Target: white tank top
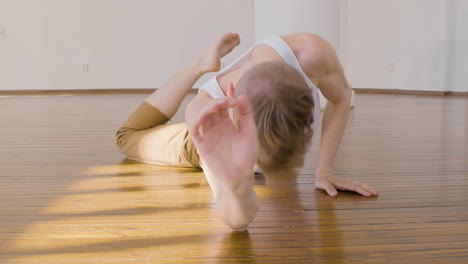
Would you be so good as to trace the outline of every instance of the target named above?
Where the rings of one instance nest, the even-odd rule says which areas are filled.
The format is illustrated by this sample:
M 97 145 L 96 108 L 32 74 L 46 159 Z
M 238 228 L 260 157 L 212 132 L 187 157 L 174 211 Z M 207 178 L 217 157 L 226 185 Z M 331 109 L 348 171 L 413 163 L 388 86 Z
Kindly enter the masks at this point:
M 271 36 L 273 38 L 259 42 L 252 47 L 246 52 L 232 63 L 220 71 L 203 85 L 198 89 L 206 92 L 215 99 L 222 98 L 226 96 L 218 83 L 217 76 L 226 72 L 237 66 L 246 60 L 254 48 L 259 45 L 265 44 L 273 48 L 282 58 L 286 63 L 297 70 L 301 74 L 308 85 L 311 88 L 314 101 L 314 121 L 312 125 L 312 128 L 314 132 L 314 139 L 319 133 L 318 128 L 320 123 L 321 113 L 318 89 L 307 76 L 302 69 L 297 58 L 290 47 L 287 44 L 280 36 Z M 312 141 L 317 141 L 313 139 Z

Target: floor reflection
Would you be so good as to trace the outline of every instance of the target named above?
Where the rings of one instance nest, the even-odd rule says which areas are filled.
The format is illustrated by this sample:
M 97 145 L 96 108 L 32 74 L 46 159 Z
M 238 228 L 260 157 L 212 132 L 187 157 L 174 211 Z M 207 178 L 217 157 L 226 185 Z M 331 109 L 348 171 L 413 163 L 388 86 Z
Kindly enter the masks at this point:
M 336 199 L 327 195 L 324 191 L 317 190 L 314 192 L 316 211 L 319 225 L 317 227 L 317 238 L 321 247 L 312 248 L 311 250 L 313 255 L 320 256 L 321 263 L 328 263 L 333 264 L 343 260 L 344 260 L 344 255 L 342 241 L 342 237 L 335 213 L 335 207 Z M 330 249 L 333 249 L 333 256 L 331 259 Z M 344 195 L 344 192 L 339 194 Z
M 219 246 L 219 253 L 216 257 L 215 263 L 223 264 L 235 258 L 236 262 L 228 262 L 230 263 L 257 263 L 255 253 L 253 249 L 253 244 L 252 240 L 248 231 L 242 232 L 231 232 L 224 235 L 222 240 Z M 212 261 L 208 263 L 213 263 Z

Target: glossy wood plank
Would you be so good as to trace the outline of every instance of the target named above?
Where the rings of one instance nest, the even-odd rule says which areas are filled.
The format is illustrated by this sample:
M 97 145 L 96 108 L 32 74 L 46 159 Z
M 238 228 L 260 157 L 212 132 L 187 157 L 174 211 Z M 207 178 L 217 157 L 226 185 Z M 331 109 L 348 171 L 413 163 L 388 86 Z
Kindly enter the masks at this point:
M 113 136 L 117 128 L 146 95 L 142 94 L 94 95 L 73 96 L 36 96 L 0 97 L 0 263 L 328 263 L 468 263 L 468 101 L 466 97 L 452 97 L 358 94 L 356 107 L 352 112 L 336 165 L 336 175 L 372 184 L 382 192 L 381 197 L 368 199 L 351 193 L 340 193 L 338 197 L 332 198 L 313 188 L 314 166 L 317 155 L 317 146 L 312 148 L 296 185 L 278 190 L 265 187 L 260 179 L 255 188 L 262 201 L 262 208 L 248 232 L 240 233 L 231 232 L 216 216 L 214 201 L 206 181 L 200 170 L 160 167 L 125 160 L 116 149 Z M 181 120 L 179 112 L 175 120 Z

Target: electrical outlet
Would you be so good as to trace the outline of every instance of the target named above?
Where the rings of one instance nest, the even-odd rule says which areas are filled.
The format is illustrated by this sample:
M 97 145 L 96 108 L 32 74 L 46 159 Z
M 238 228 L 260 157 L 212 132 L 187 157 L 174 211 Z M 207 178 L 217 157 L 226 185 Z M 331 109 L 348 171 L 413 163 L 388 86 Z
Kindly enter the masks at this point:
M 394 72 L 395 70 L 395 63 L 393 62 L 391 63 L 389 63 L 387 67 L 387 70 L 390 72 Z
M 83 64 L 82 67 L 82 71 L 85 72 L 89 72 L 90 71 L 90 67 L 89 64 Z

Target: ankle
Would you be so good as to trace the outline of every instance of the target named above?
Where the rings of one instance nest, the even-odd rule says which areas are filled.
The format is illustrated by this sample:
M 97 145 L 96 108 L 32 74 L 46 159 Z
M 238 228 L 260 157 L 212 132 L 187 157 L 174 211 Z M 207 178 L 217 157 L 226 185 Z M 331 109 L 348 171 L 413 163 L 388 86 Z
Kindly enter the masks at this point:
M 201 56 L 197 56 L 199 57 L 194 58 L 191 64 L 190 63 L 190 68 L 195 71 L 201 76 L 209 72 L 204 69 L 203 70 L 202 64 L 203 58 Z

